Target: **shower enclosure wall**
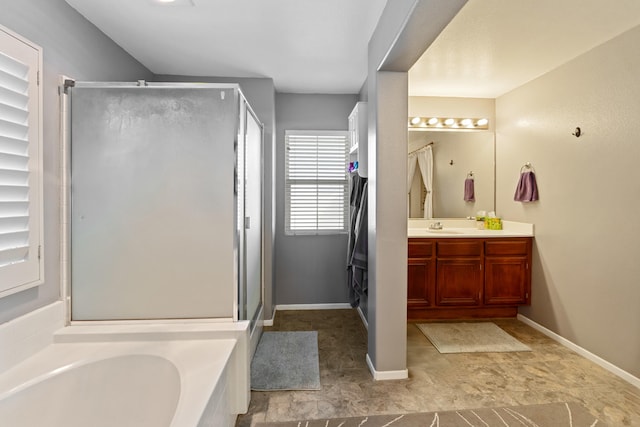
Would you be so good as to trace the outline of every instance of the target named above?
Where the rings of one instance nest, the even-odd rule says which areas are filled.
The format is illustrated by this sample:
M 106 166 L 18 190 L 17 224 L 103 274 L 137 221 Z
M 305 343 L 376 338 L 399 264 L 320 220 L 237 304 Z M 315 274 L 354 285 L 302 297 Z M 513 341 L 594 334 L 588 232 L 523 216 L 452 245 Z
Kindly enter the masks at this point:
M 76 83 L 68 87 L 71 130 L 69 151 L 71 176 L 70 253 L 71 320 L 209 319 L 256 320 L 262 308 L 262 127 L 237 85 L 221 84 L 129 83 Z

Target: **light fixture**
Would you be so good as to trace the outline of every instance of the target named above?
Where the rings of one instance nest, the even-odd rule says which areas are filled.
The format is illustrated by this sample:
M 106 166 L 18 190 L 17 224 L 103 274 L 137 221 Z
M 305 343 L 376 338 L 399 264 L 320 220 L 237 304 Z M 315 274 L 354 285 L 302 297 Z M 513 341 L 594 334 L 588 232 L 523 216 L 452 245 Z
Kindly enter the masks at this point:
M 489 130 L 489 120 L 485 118 L 457 117 L 412 116 L 408 118 L 408 128 L 414 130 L 430 130 L 453 131 L 466 131 Z

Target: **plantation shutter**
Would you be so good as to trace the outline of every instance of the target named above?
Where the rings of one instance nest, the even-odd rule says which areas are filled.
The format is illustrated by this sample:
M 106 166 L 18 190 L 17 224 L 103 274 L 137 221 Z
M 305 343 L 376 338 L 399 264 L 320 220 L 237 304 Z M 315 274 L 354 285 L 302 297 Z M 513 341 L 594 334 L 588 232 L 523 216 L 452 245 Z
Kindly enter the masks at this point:
M 41 209 L 40 116 L 39 111 L 40 93 L 38 81 L 38 73 L 40 61 L 40 49 L 29 44 L 0 27 L 0 296 L 7 295 L 41 283 L 41 267 L 39 254 L 41 241 Z
M 349 138 L 347 131 L 285 131 L 285 234 L 321 234 L 342 233 L 347 231 L 348 218 L 348 181 L 347 170 Z

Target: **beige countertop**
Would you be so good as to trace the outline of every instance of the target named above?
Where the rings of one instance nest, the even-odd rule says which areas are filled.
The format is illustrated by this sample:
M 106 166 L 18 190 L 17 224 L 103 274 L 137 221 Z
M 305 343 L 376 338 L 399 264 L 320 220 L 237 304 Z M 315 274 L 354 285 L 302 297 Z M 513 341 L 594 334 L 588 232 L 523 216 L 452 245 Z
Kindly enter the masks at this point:
M 499 230 L 477 229 L 475 220 L 461 219 L 409 219 L 408 228 L 408 238 L 493 238 L 516 237 L 534 237 L 534 228 L 533 224 L 502 220 L 503 229 Z M 443 226 L 442 230 L 437 230 L 429 229 L 429 225 L 439 221 Z

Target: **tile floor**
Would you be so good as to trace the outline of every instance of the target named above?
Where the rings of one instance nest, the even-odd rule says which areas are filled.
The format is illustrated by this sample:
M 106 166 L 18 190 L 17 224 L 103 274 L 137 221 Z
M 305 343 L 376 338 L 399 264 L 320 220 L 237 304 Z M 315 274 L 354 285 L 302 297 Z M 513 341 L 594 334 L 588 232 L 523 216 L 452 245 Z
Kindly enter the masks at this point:
M 498 319 L 493 321 L 522 342 L 532 348 L 532 352 L 494 353 L 440 354 L 414 324 L 409 324 L 407 330 L 407 359 L 409 378 L 404 380 L 384 381 L 373 381 L 365 362 L 367 333 L 356 310 L 312 310 L 308 311 L 278 311 L 273 326 L 264 330 L 287 331 L 318 330 L 319 358 L 322 389 L 318 391 L 253 392 L 249 413 L 238 418 L 236 427 L 248 427 L 262 421 L 282 421 L 354 416 L 373 414 L 395 414 L 484 407 L 509 406 L 565 401 L 578 402 L 611 427 L 624 426 L 640 426 L 640 390 L 519 321 L 515 319 Z

